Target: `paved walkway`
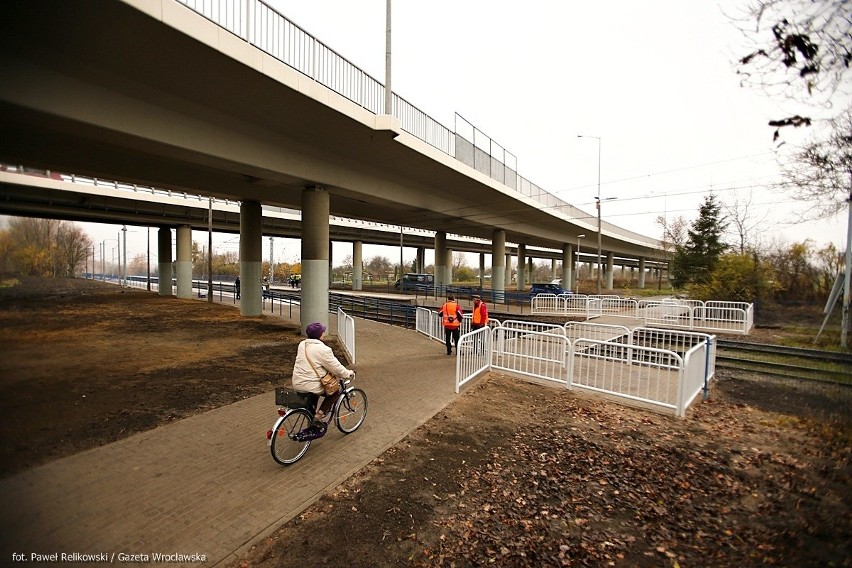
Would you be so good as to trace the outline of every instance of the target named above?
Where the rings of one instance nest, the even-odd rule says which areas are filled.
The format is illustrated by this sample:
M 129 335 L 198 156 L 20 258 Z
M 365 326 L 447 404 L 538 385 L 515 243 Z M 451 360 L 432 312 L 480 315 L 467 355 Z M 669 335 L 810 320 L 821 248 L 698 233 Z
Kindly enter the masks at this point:
M 154 555 L 203 555 L 207 567 L 227 564 L 338 485 L 454 400 L 455 358 L 445 356 L 443 345 L 413 331 L 361 319 L 356 319 L 357 384 L 366 390 L 370 402 L 367 420 L 358 431 L 346 437 L 335 428 L 314 444 L 300 462 L 288 467 L 278 466 L 270 456 L 265 434 L 276 418 L 273 392 L 268 393 L 59 460 L 0 481 L 0 558 L 15 560 L 14 552 L 31 561 L 31 554 L 59 554 L 59 561 L 39 565 L 68 565 L 60 555 L 89 555 L 105 553 L 107 560 L 121 561 L 120 554 L 146 555 L 150 565 L 191 566 L 199 563 L 172 558 L 156 563 Z M 522 318 L 524 308 L 499 306 L 494 311 Z M 300 321 L 298 307 L 287 307 L 279 317 Z M 418 303 L 438 307 L 442 298 Z M 44 420 L 61 420 L 61 416 L 45 416 Z M 224 304 L 234 304 L 233 298 L 223 297 Z M 331 317 L 331 332 L 335 332 L 335 317 Z
M 206 558 L 205 566 L 225 565 L 300 512 L 437 413 L 454 399 L 455 358 L 445 356 L 442 345 L 415 332 L 360 319 L 356 320 L 358 385 L 366 390 L 369 400 L 368 416 L 362 428 L 347 437 L 332 427 L 324 438 L 315 442 L 300 462 L 286 468 L 275 464 L 270 455 L 265 435 L 276 417 L 273 392 L 257 396 L 27 471 L 0 482 L 0 549 L 5 566 L 16 552 L 30 561 L 30 554 L 105 554 L 118 564 L 121 554 L 147 554 L 152 565 L 193 566 L 192 559 L 156 563 L 153 554 L 200 554 Z M 44 420 L 61 420 L 61 416 L 45 416 Z M 39 565 L 69 565 L 60 561 Z

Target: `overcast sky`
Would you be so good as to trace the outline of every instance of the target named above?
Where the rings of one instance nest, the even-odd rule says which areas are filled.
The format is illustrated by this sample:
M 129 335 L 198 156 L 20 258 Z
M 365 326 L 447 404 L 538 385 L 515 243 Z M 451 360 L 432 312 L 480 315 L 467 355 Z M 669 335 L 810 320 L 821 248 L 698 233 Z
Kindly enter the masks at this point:
M 748 50 L 728 16 L 738 16 L 745 1 L 619 0 L 584 2 L 561 0 L 431 0 L 427 2 L 396 1 L 392 10 L 392 90 L 452 130 L 456 112 L 517 157 L 518 173 L 566 201 L 593 214 L 598 181 L 598 140 L 579 136 L 600 137 L 600 194 L 606 201 L 602 208 L 604 220 L 648 236 L 661 237 L 655 218 L 681 216 L 692 222 L 705 195 L 712 191 L 724 202 L 751 200 L 755 216 L 763 219 L 762 242 L 775 238 L 791 243 L 810 238 L 820 247 L 830 242 L 845 249 L 846 215 L 827 221 L 792 224 L 804 206 L 787 195 L 766 191 L 766 185 L 777 178 L 778 164 L 768 120 L 790 112 L 760 93 L 741 87 L 732 62 Z M 268 0 L 268 4 L 381 82 L 385 79 L 385 0 Z M 275 261 L 298 259 L 298 242 L 281 239 Z M 96 241 L 116 233 L 115 229 L 85 225 Z M 334 249 L 335 265 L 351 252 L 351 246 L 340 244 Z M 365 252 L 365 258 L 378 253 L 397 260 L 399 253 L 378 247 Z M 790 143 L 801 141 L 800 133 L 784 133 Z M 237 248 L 230 235 L 225 246 Z

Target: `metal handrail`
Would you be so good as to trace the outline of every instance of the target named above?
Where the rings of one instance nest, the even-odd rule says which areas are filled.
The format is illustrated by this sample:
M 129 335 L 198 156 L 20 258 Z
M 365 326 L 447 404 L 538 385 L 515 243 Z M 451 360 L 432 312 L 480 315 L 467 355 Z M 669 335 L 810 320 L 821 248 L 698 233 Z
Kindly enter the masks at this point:
M 384 114 L 384 85 L 261 0 L 175 0 L 231 33 L 374 114 Z M 400 121 L 400 127 L 406 132 L 464 163 L 457 153 L 456 137 L 464 138 L 474 147 L 488 152 L 489 157 L 503 164 L 492 173 L 490 164 L 483 168 L 486 174 L 521 194 L 526 195 L 555 213 L 579 222 L 594 217 L 580 210 L 528 181 L 517 173 L 517 158 L 468 122 L 474 133 L 469 139 L 461 133 L 450 129 L 393 92 L 391 114 Z M 625 230 L 607 223 L 606 229 L 645 245 L 659 247 L 659 240 Z M 478 141 L 477 133 L 488 139 L 488 143 Z M 496 146 L 499 151 L 496 156 L 492 150 Z M 594 229 L 590 222 L 585 229 Z

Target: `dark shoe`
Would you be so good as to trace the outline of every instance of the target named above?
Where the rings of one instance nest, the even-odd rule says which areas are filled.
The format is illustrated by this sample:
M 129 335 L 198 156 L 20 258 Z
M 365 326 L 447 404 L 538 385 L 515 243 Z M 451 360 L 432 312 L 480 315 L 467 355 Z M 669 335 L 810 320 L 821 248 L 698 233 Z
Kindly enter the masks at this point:
M 447 351 L 447 355 L 450 356 L 452 355 L 452 352 L 451 351 Z

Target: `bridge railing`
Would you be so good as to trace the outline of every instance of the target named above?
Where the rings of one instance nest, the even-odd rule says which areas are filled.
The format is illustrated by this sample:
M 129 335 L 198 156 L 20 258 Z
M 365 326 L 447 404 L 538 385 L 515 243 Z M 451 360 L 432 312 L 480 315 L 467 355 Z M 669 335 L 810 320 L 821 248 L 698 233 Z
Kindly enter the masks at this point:
M 374 114 L 384 114 L 385 86 L 380 82 L 291 21 L 261 0 L 175 0 L 268 54 Z M 537 201 L 547 209 L 567 215 L 574 219 L 589 219 L 589 230 L 593 216 L 581 211 L 517 174 L 517 158 L 457 114 L 455 120 L 463 122 L 454 129 L 448 128 L 397 94 L 392 93 L 392 115 L 399 120 L 403 130 L 458 160 L 469 165 L 507 186 Z M 621 234 L 631 240 L 658 247 L 659 241 L 605 223 L 603 229 Z

